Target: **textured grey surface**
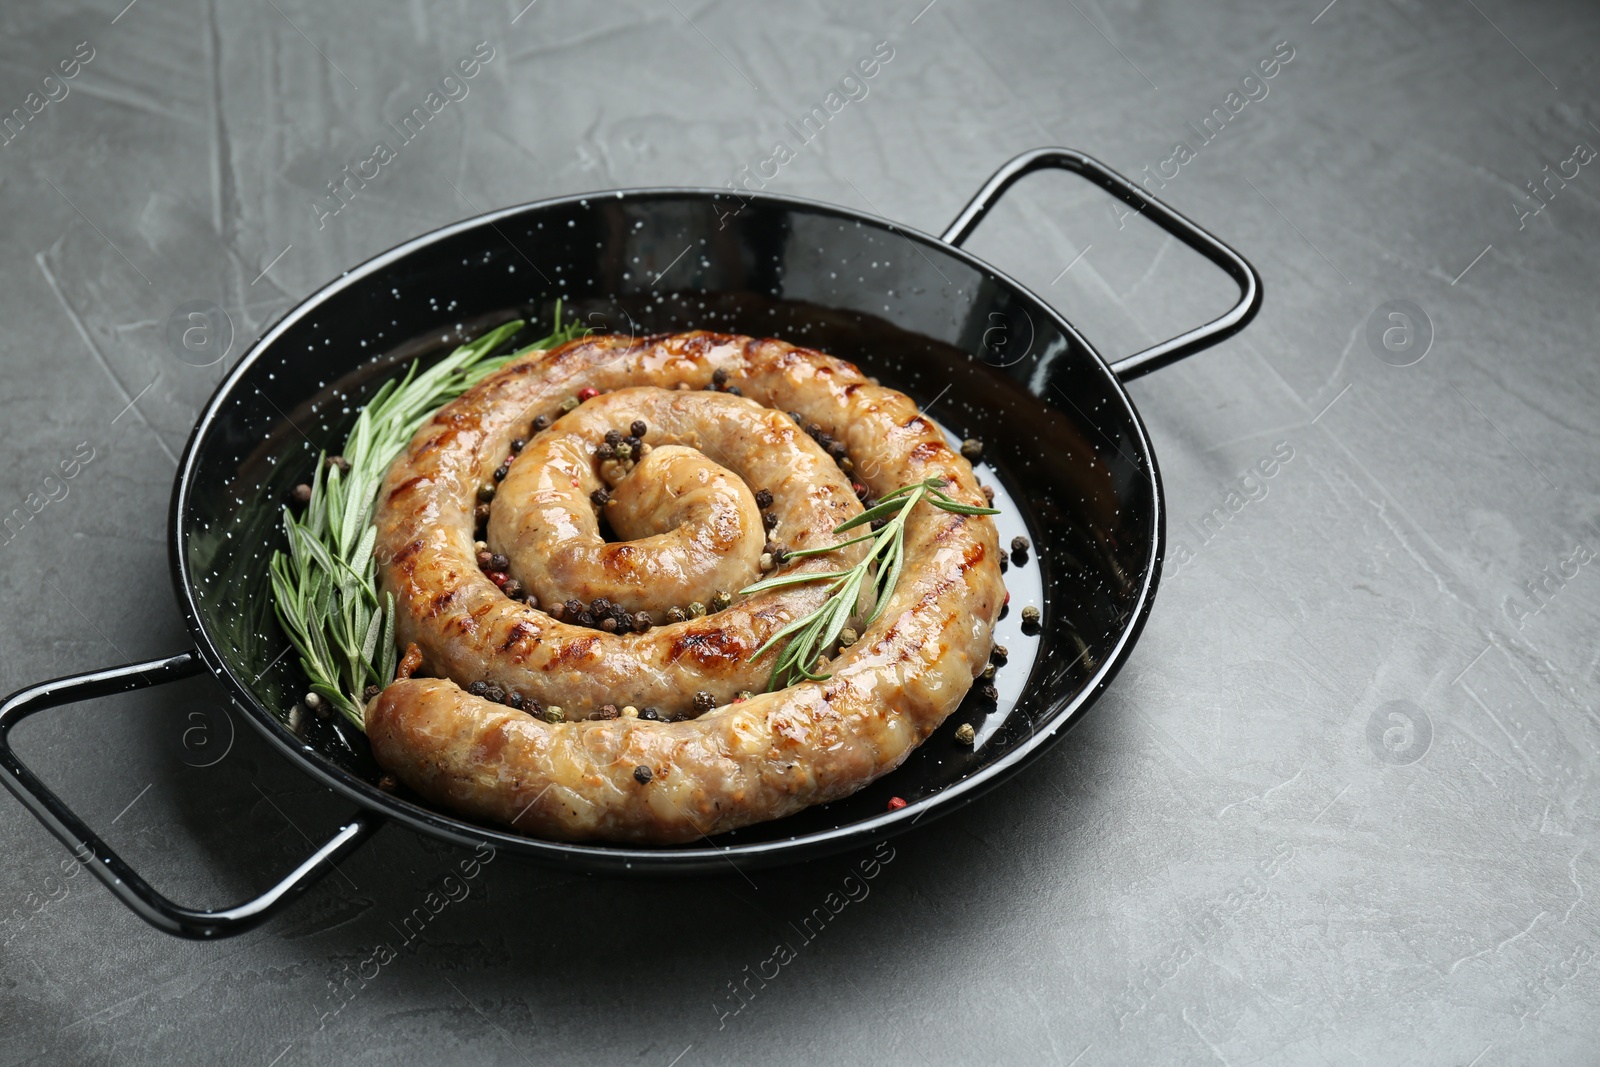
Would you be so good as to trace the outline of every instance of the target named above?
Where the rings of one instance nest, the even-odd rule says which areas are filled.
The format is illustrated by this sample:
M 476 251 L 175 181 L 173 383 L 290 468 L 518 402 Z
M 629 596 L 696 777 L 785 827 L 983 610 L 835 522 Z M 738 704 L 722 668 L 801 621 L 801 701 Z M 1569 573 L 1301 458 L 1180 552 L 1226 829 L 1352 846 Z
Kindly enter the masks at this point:
M 182 648 L 164 541 L 171 474 L 193 416 L 247 338 L 322 281 L 403 238 L 494 205 L 618 185 L 720 184 L 771 155 L 773 143 L 882 40 L 894 57 L 771 184 L 937 231 L 998 162 L 1036 144 L 1067 143 L 1139 177 L 1186 141 L 1195 150 L 1162 195 L 1243 249 L 1267 277 L 1267 306 L 1247 333 L 1133 386 L 1164 468 L 1176 551 L 1144 637 L 1118 682 L 1067 740 L 1007 788 L 895 845 L 869 881 L 853 856 L 770 874 L 656 883 L 564 877 L 504 857 L 450 882 L 470 854 L 390 828 L 281 918 L 235 941 L 195 946 L 156 934 L 122 908 L 8 797 L 0 815 L 0 1063 L 750 1063 L 1581 1063 L 1596 1059 L 1597 745 L 1600 478 L 1594 464 L 1597 196 L 1593 164 L 1534 202 L 1527 188 L 1599 139 L 1592 5 L 1418 0 L 1257 3 L 815 3 L 407 4 L 120 0 L 8 6 L 0 15 L 0 112 L 26 106 L 45 73 L 88 40 L 94 56 L 0 151 L 1 509 L 39 507 L 0 547 L 0 688 Z M 181 737 L 219 692 L 198 684 L 49 714 L 17 732 L 25 754 L 141 871 L 182 898 L 218 905 L 265 884 L 345 813 L 243 725 L 225 757 L 201 768 Z M 969 246 L 1045 293 L 1109 353 L 1128 352 L 1220 308 L 1228 287 L 1181 250 L 1063 175 L 1021 187 Z M 318 198 L 481 41 L 495 49 L 480 75 L 350 203 L 318 227 Z M 239 338 L 220 365 L 179 361 L 164 337 L 170 311 L 191 299 L 224 305 Z M 1191 130 L 1284 40 L 1294 55 L 1208 144 Z M 1399 299 L 1423 309 L 1432 346 L 1386 351 L 1379 307 Z M 848 886 L 854 894 L 809 942 L 793 927 Z M 402 921 L 439 890 L 451 899 L 409 941 Z M 773 978 L 751 979 L 782 941 L 796 949 Z M 1244 476 L 1275 451 L 1293 454 L 1270 478 Z M 81 443 L 93 458 L 58 480 Z

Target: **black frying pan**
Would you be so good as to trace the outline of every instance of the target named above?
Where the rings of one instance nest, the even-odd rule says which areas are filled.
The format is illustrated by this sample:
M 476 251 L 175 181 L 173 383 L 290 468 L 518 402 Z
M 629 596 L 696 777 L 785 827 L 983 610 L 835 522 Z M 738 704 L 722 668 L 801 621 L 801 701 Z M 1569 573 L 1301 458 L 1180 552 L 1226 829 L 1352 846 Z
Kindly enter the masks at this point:
M 798 198 L 698 189 L 647 189 L 599 193 L 504 209 L 415 238 L 338 278 L 295 308 L 250 347 L 205 406 L 180 463 L 170 511 L 170 550 L 176 595 L 196 647 L 175 656 L 57 679 L 20 690 L 0 705 L 0 764 L 6 786 L 129 907 L 160 930 L 207 939 L 243 932 L 295 898 L 388 820 L 465 845 L 481 844 L 587 870 L 657 874 L 773 865 L 872 843 L 956 808 L 1013 774 L 1062 735 L 1123 664 L 1149 612 L 1164 557 L 1164 511 L 1158 470 L 1142 425 L 1122 383 L 1228 337 L 1250 321 L 1262 301 L 1261 279 L 1242 256 L 1094 159 L 1067 149 L 1039 149 L 1013 159 L 993 176 L 939 238 L 867 215 Z M 1001 622 L 997 639 L 1010 650 L 995 705 L 970 698 L 902 767 L 852 797 L 686 847 L 633 848 L 549 842 L 475 824 L 376 787 L 381 774 L 358 731 L 309 716 L 297 735 L 285 715 L 306 687 L 274 619 L 265 558 L 280 541 L 280 504 L 316 461 L 316 449 L 338 450 L 364 397 L 411 359 L 441 355 L 465 339 L 513 317 L 548 326 L 558 297 L 587 324 L 610 332 L 661 333 L 696 328 L 779 337 L 844 358 L 915 398 L 951 433 L 985 441 L 983 480 L 998 487 L 1002 544 L 1025 533 L 1036 553 L 1006 575 L 1014 600 L 1042 607 L 1043 626 L 1025 634 L 1014 610 Z M 305 772 L 356 802 L 359 811 L 313 854 L 263 895 L 222 911 L 177 906 L 144 881 L 16 757 L 9 732 L 23 718 L 50 707 L 211 672 L 258 729 Z M 1065 168 L 1099 184 L 1229 273 L 1242 296 L 1222 318 L 1109 365 L 1072 326 L 1034 294 L 959 248 L 996 200 L 1019 177 L 1045 167 Z M 971 750 L 954 744 L 949 734 L 968 721 L 979 731 Z

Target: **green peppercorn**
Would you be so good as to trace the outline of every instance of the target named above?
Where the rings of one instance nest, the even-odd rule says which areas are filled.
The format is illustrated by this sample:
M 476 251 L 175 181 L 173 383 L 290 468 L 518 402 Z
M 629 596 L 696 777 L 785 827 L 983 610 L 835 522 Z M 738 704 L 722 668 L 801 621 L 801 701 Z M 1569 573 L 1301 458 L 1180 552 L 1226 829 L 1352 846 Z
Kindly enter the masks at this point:
M 563 414 L 568 413 L 574 410 L 579 406 L 580 402 L 576 396 L 568 396 L 561 401 L 559 408 Z
M 666 613 L 666 620 L 669 624 L 684 622 L 687 616 L 682 607 L 673 606 L 668 609 Z
M 615 446 L 614 450 L 615 458 L 619 460 L 628 460 L 633 458 L 633 447 L 624 441 Z
M 565 721 L 565 713 L 563 708 L 558 705 L 550 705 L 544 708 L 543 715 L 544 719 L 549 723 L 556 724 Z
M 986 664 L 980 676 L 983 681 L 993 682 L 997 675 L 997 666 L 993 662 Z
M 688 605 L 687 611 L 689 618 L 702 618 L 706 613 L 706 608 L 704 604 L 695 600 Z
M 975 741 L 975 728 L 969 723 L 964 723 L 958 727 L 955 733 L 955 738 L 958 743 L 967 746 L 972 746 Z
M 725 590 L 716 590 L 713 595 L 710 607 L 711 611 L 721 611 L 726 609 L 731 605 L 732 599 L 732 594 Z

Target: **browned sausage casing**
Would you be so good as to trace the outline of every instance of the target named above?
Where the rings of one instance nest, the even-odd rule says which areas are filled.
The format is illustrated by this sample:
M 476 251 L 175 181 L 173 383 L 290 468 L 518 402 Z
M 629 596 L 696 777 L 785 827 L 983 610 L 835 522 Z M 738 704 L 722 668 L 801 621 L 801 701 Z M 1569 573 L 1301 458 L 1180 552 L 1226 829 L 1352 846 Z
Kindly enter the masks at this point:
M 729 703 L 734 692 L 764 688 L 774 653 L 751 659 L 767 636 L 821 604 L 825 581 L 738 599 L 730 609 L 640 634 L 612 634 L 565 624 L 506 597 L 475 563 L 473 499 L 536 415 L 556 415 L 563 399 L 591 387 L 602 392 L 533 439 L 505 476 L 489 527 L 491 547 L 517 557 L 531 580 L 572 588 L 603 577 L 618 594 L 665 609 L 649 581 L 651 567 L 681 569 L 688 589 L 745 574 L 752 535 L 740 491 L 768 490 L 780 523 L 768 536 L 796 548 L 833 543 L 832 527 L 860 510 L 850 477 L 877 495 L 938 475 L 958 501 L 985 503 L 972 470 L 908 396 L 870 383 L 850 363 L 781 342 L 699 332 L 639 340 L 604 336 L 516 360 L 439 412 L 391 468 L 379 502 L 377 555 L 384 587 L 395 595 L 398 638 L 423 652 L 423 670 L 442 677 L 399 679 L 367 706 L 367 730 L 378 760 L 415 790 L 447 808 L 550 838 L 668 843 L 692 840 L 845 796 L 892 769 L 956 707 L 987 660 L 1003 596 L 994 523 L 919 505 L 906 524 L 903 571 L 882 617 L 828 665 L 829 678 Z M 744 486 L 713 485 L 705 509 L 678 509 L 666 498 L 634 505 L 645 529 L 668 513 L 683 525 L 651 531 L 637 542 L 652 549 L 633 558 L 597 536 L 583 501 L 616 474 L 592 450 L 623 414 L 644 420 L 652 448 L 695 448 L 706 466 L 653 476 L 709 485 L 728 473 Z M 649 706 L 686 714 L 696 691 L 710 691 L 720 706 L 696 718 L 661 723 L 632 717 L 552 723 L 469 694 L 463 687 L 480 678 L 580 716 L 603 704 Z M 787 414 L 794 412 L 845 444 L 854 469 L 848 479 Z M 859 547 L 788 564 L 784 572 L 839 570 L 860 560 Z M 745 398 L 704 391 L 718 370 Z M 724 543 L 734 561 L 701 552 L 697 541 Z

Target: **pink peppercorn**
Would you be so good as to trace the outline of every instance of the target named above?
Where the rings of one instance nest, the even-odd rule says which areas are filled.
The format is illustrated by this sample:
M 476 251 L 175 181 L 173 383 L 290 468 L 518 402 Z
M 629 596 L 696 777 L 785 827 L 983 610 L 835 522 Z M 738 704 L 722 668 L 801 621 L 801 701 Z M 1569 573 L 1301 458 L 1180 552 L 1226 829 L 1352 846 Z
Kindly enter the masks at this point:
M 600 392 L 597 388 L 591 387 L 587 387 L 579 391 L 577 395 L 580 402 L 585 402 L 598 396 Z
M 498 571 L 490 571 L 485 575 L 499 587 L 503 588 L 509 579 L 509 573 Z
M 889 799 L 887 807 L 889 811 L 894 811 L 902 809 L 907 806 L 907 801 L 900 797 L 896 796 Z

